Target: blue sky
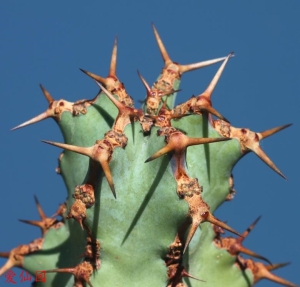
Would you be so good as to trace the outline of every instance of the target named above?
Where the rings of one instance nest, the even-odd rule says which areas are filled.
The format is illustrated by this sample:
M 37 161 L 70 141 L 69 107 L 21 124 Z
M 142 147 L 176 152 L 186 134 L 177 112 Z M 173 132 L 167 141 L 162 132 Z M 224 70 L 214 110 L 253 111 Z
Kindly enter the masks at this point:
M 0 18 L 1 96 L 3 105 L 0 124 L 2 157 L 1 164 L 1 205 L 0 214 L 2 230 L 0 250 L 5 251 L 40 236 L 40 230 L 18 222 L 18 219 L 38 219 L 32 195 L 37 195 L 46 213 L 51 216 L 66 196 L 63 182 L 55 172 L 59 150 L 46 147 L 40 140 L 45 139 L 60 141 L 62 137 L 54 121 L 50 119 L 11 133 L 10 129 L 46 109 L 47 105 L 38 85 L 42 83 L 55 99 L 64 98 L 70 101 L 92 97 L 97 93 L 98 87 L 77 68 L 82 68 L 106 76 L 108 72 L 111 50 L 115 35 L 119 36 L 117 75 L 126 85 L 128 91 L 136 100 L 144 98 L 145 91 L 136 74 L 137 68 L 149 82 L 153 82 L 159 73 L 163 63 L 155 42 L 150 23 L 154 22 L 173 60 L 184 64 L 224 56 L 233 50 L 237 56 L 230 60 L 212 98 L 214 106 L 237 127 L 247 127 L 255 131 L 262 131 L 282 124 L 293 123 L 292 127 L 263 141 L 262 147 L 289 180 L 283 180 L 253 154 L 245 156 L 234 169 L 236 196 L 232 202 L 224 204 L 217 212 L 217 216 L 241 232 L 258 216 L 262 214 L 262 219 L 246 241 L 246 246 L 267 257 L 274 263 L 292 261 L 291 265 L 277 272 L 280 276 L 299 284 L 300 249 L 298 224 L 300 218 L 298 205 L 300 200 L 299 183 L 299 155 L 297 142 L 299 138 L 300 86 L 299 76 L 300 20 L 299 16 L 300 2 L 293 0 L 285 1 L 188 1 L 183 6 L 183 1 L 156 1 L 92 1 L 86 2 L 76 1 L 53 4 L 35 1 L 0 1 Z M 198 95 L 203 91 L 218 67 L 214 66 L 183 75 L 182 88 L 178 101 L 182 102 L 193 94 Z M 275 286 L 272 282 L 262 281 L 258 286 Z M 6 286 L 5 279 L 0 277 L 1 286 Z M 28 283 L 19 283 L 14 286 L 28 286 Z M 22 271 L 15 269 L 18 275 Z M 1 266 L 4 260 L 0 259 Z

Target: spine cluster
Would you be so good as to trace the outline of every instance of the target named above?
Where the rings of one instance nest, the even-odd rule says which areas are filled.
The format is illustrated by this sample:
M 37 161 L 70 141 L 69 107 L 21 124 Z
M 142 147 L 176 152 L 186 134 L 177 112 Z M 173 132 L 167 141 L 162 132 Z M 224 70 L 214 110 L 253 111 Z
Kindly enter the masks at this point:
M 254 227 L 259 218 L 241 235 L 228 225 L 215 217 L 204 197 L 203 183 L 197 178 L 189 175 L 187 157 L 188 147 L 213 143 L 218 144 L 233 140 L 238 141 L 240 148 L 240 157 L 252 150 L 260 159 L 281 176 L 286 178 L 261 148 L 259 144 L 261 140 L 290 126 L 289 124 L 258 133 L 245 128 L 235 128 L 220 112 L 213 108 L 211 98 L 213 92 L 229 60 L 235 55 L 231 52 L 225 57 L 187 65 L 181 65 L 171 60 L 157 31 L 153 25 L 154 34 L 164 61 L 164 66 L 159 77 L 151 88 L 139 71 L 138 74 L 146 90 L 146 97 L 140 109 L 134 107 L 133 99 L 127 92 L 123 83 L 119 81 L 116 74 L 117 56 L 117 38 L 114 43 L 108 77 L 104 78 L 82 69 L 80 70 L 93 79 L 101 90 L 101 94 L 91 100 L 81 100 L 74 103 L 63 100 L 54 100 L 48 91 L 42 85 L 41 88 L 49 106 L 46 111 L 30 120 L 14 128 L 18 129 L 51 117 L 59 123 L 64 112 L 71 113 L 73 117 L 87 116 L 90 107 L 95 105 L 100 96 L 107 97 L 113 104 L 116 110 L 116 116 L 111 127 L 101 139 L 97 139 L 92 146 L 79 146 L 68 143 L 61 143 L 50 141 L 44 142 L 71 152 L 77 153 L 89 157 L 88 171 L 83 182 L 78 182 L 74 189 L 72 203 L 68 208 L 66 203 L 62 204 L 53 217 L 46 217 L 35 197 L 41 221 L 21 220 L 22 222 L 37 226 L 42 230 L 42 237 L 26 245 L 21 245 L 8 252 L 1 252 L 0 256 L 8 258 L 7 262 L 0 270 L 0 276 L 13 266 L 24 267 L 24 257 L 42 249 L 45 236 L 50 229 L 58 228 L 68 219 L 74 219 L 78 222 L 86 237 L 85 250 L 82 256 L 83 260 L 75 266 L 46 270 L 50 273 L 70 273 L 74 275 L 75 281 L 74 286 L 82 287 L 86 284 L 92 287 L 92 278 L 101 267 L 101 248 L 105 248 L 97 237 L 87 211 L 95 207 L 97 196 L 96 192 L 99 188 L 99 172 L 103 174 L 111 190 L 113 196 L 116 200 L 119 192 L 115 186 L 111 163 L 117 148 L 126 149 L 127 145 L 135 144 L 128 139 L 125 131 L 127 126 L 139 123 L 144 137 L 156 132 L 158 137 L 164 137 L 164 145 L 145 160 L 145 165 L 163 156 L 169 156 L 176 188 L 176 193 L 179 201 L 185 201 L 188 207 L 186 216 L 176 230 L 174 239 L 166 248 L 167 252 L 163 255 L 163 260 L 166 267 L 167 287 L 185 287 L 184 277 L 201 281 L 196 274 L 190 274 L 184 256 L 196 232 L 202 223 L 207 222 L 212 225 L 214 232 L 213 244 L 220 249 L 224 249 L 232 256 L 236 256 L 236 263 L 242 271 L 251 270 L 253 277 L 253 284 L 264 278 L 272 280 L 285 286 L 295 287 L 296 285 L 272 274 L 271 271 L 287 264 L 273 264 L 266 258 L 248 249 L 242 245 L 243 241 Z M 189 100 L 174 107 L 175 94 L 179 91 L 179 84 L 183 73 L 208 66 L 219 62 L 223 62 L 217 72 L 203 93 L 197 96 L 192 96 Z M 197 116 L 205 118 L 211 127 L 218 133 L 219 137 L 189 137 L 185 131 L 175 126 L 177 121 L 189 116 Z M 223 200 L 230 200 L 235 192 L 233 188 L 233 179 L 230 169 L 228 179 L 228 187 Z M 266 261 L 268 265 L 248 259 L 242 259 L 241 253 Z M 237 238 L 229 237 L 223 237 L 224 229 L 237 235 Z M 62 173 L 60 165 L 56 172 Z M 64 156 L 63 152 L 60 157 L 60 162 Z M 56 219 L 58 215 L 62 220 Z

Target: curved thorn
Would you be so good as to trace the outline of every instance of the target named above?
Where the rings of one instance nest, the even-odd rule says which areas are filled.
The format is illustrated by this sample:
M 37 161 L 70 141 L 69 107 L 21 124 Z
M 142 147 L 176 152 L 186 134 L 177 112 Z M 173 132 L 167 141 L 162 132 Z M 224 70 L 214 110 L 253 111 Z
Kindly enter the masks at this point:
M 117 46 L 118 38 L 116 35 L 114 42 L 114 44 L 112 52 L 110 67 L 109 72 L 109 76 L 111 76 L 116 77 L 116 73 L 117 57 Z
M 113 194 L 116 200 L 116 194 L 114 185 L 113 180 L 109 166 L 108 162 L 106 161 L 100 161 L 100 163 L 106 178 Z
M 181 74 L 197 69 L 198 69 L 209 66 L 222 61 L 226 59 L 226 57 L 220 57 L 222 58 L 218 58 L 209 60 L 196 63 L 192 64 L 184 65 L 179 65 L 179 70 Z
M 93 147 L 84 147 L 74 146 L 72 145 L 55 142 L 50 141 L 42 140 L 42 142 L 58 147 L 71 151 L 84 155 L 88 156 L 91 158 L 93 158 Z
M 92 73 L 80 68 L 79 68 L 81 71 L 90 77 L 98 82 L 99 82 L 105 85 L 107 84 L 107 79 Z
M 259 146 L 254 147 L 256 148 L 251 149 L 256 155 L 272 169 L 281 176 L 285 179 L 287 180 L 287 179 L 284 175 L 275 165 L 271 160 Z
M 165 66 L 167 66 L 172 63 L 172 61 L 169 56 L 161 39 L 153 23 L 152 22 L 152 26 L 157 43 L 161 54 L 165 64 Z
M 54 100 L 48 91 L 40 84 L 40 87 L 45 97 L 49 104 L 51 104 Z
M 212 80 L 206 89 L 201 95 L 202 96 L 204 96 L 210 99 L 213 92 L 222 74 L 227 63 L 229 59 L 229 58 L 234 57 L 234 52 L 231 52 L 225 59 L 220 67 Z
M 52 116 L 49 113 L 47 109 L 46 111 L 35 117 L 15 127 L 11 129 L 11 131 L 27 126 L 38 122 L 48 118 Z
M 268 137 L 288 127 L 292 125 L 293 124 L 287 124 L 285 125 L 279 126 L 262 132 L 258 133 L 257 133 L 260 139 L 260 140 Z
M 260 255 L 240 245 L 238 248 L 238 252 L 240 252 L 253 257 L 263 260 L 270 264 L 272 267 L 272 265 L 271 261 L 267 259 L 267 258 Z

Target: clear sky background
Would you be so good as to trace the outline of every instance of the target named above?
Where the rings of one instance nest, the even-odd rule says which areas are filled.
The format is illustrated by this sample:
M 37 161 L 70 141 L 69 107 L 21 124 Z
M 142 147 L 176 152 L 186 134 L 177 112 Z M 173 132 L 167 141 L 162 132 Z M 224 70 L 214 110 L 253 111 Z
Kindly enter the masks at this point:
M 45 110 L 48 106 L 37 84 L 42 83 L 55 99 L 65 98 L 70 101 L 94 97 L 98 89 L 91 79 L 80 72 L 78 68 L 83 68 L 103 76 L 107 76 L 113 41 L 116 33 L 119 37 L 117 74 L 135 100 L 144 98 L 145 92 L 135 70 L 139 69 L 145 78 L 152 83 L 158 75 L 163 65 L 150 25 L 154 21 L 172 59 L 183 64 L 224 56 L 235 50 L 236 57 L 231 59 L 213 95 L 214 106 L 237 127 L 248 127 L 255 131 L 262 131 L 282 124 L 293 123 L 293 126 L 263 141 L 262 147 L 275 163 L 287 177 L 288 182 L 281 178 L 253 154 L 245 156 L 234 169 L 236 196 L 232 202 L 224 204 L 217 212 L 217 216 L 241 233 L 257 216 L 262 215 L 262 219 L 244 243 L 247 247 L 265 256 L 275 263 L 291 261 L 291 265 L 275 272 L 281 276 L 300 285 L 299 208 L 300 197 L 299 178 L 299 141 L 300 83 L 299 78 L 300 52 L 300 2 L 295 0 L 283 1 L 116 1 L 59 1 L 52 3 L 44 1 L 0 1 L 0 80 L 2 108 L 0 113 L 1 157 L 1 206 L 0 210 L 1 230 L 0 251 L 6 251 L 40 236 L 39 229 L 21 223 L 17 219 L 39 219 L 32 195 L 37 195 L 47 215 L 52 215 L 67 195 L 61 177 L 54 173 L 60 149 L 50 148 L 39 141 L 42 139 L 61 141 L 62 137 L 54 121 L 50 119 L 14 132 L 8 130 Z M 205 89 L 218 67 L 217 65 L 183 75 L 182 88 L 178 101 L 182 102 L 193 94 L 198 95 Z M 270 287 L 276 284 L 263 281 L 258 286 Z M 0 286 L 8 286 L 4 277 L 0 277 Z M 30 286 L 27 282 L 15 286 Z M 18 269 L 14 269 L 18 276 L 22 272 Z M 1 266 L 5 261 L 0 259 Z

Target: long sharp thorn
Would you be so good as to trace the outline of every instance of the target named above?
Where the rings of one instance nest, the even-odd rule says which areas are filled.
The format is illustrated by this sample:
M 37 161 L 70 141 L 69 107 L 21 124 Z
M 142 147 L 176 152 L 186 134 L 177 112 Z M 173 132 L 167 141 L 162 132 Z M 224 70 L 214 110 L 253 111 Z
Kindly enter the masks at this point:
M 105 85 L 107 84 L 107 79 L 92 73 L 80 68 L 81 71 L 90 77 L 98 82 L 99 82 Z
M 267 258 L 260 255 L 242 246 L 239 246 L 238 251 L 239 252 L 243 253 L 250 256 L 260 259 L 265 261 L 271 265 L 272 265 L 271 261 L 267 259 Z
M 113 180 L 109 166 L 108 162 L 106 161 L 100 161 L 100 163 L 106 178 L 113 194 L 116 200 L 116 194 L 114 185 Z
M 41 225 L 40 221 L 28 220 L 19 219 L 19 221 L 27 224 L 32 225 L 39 227 L 41 227 Z
M 284 262 L 286 263 L 282 263 L 274 264 L 266 266 L 266 269 L 270 271 L 278 269 L 286 266 L 290 264 L 290 262 Z
M 97 81 L 96 82 L 96 83 L 107 96 L 119 110 L 123 108 L 124 106 L 121 102 L 116 99 L 112 94 Z
M 217 142 L 230 140 L 230 138 L 188 138 L 187 142 L 186 147 L 189 146 L 201 144 L 212 143 Z M 171 145 L 173 144 L 168 143 L 168 144 L 154 154 L 145 161 L 145 163 L 153 160 L 157 158 L 174 150 L 175 148 Z
M 243 236 L 236 231 L 223 222 L 222 222 L 216 218 L 215 218 L 210 212 L 206 220 L 207 221 L 220 227 L 237 235 L 242 237 Z
M 0 268 L 0 277 L 10 269 L 14 267 L 15 267 L 12 261 L 11 260 L 7 260 L 5 264 Z
M 151 96 L 151 89 L 147 82 L 146 81 L 143 77 L 137 69 L 137 71 L 138 75 L 147 91 L 147 95 L 150 96 Z
M 82 229 L 83 230 L 84 230 L 83 221 L 83 219 L 82 218 L 78 218 L 76 219 L 77 221 L 80 225 Z
M 284 175 L 275 165 L 271 160 L 259 146 L 257 146 L 251 150 L 264 162 L 272 169 L 281 176 L 285 179 L 287 180 L 287 179 Z
M 118 39 L 116 35 L 115 39 L 112 53 L 110 67 L 109 72 L 109 76 L 111 76 L 116 77 L 116 73 L 117 57 L 117 45 Z
M 220 67 L 212 80 L 205 91 L 202 94 L 202 96 L 204 96 L 210 99 L 213 92 L 222 74 L 227 63 L 229 59 L 230 58 L 234 56 L 234 54 L 232 51 L 225 59 Z
M 5 272 L 14 267 L 22 267 L 23 263 L 23 256 L 24 255 L 20 254 L 20 247 L 23 248 L 20 246 L 18 247 L 13 249 L 9 252 L 0 252 L 0 257 L 7 258 L 7 260 L 5 264 L 0 268 L 0 276 L 2 276 Z
M 149 162 L 159 157 L 172 151 L 174 149 L 169 145 L 167 145 L 161 149 L 154 154 L 145 161 L 145 163 Z
M 48 110 L 35 117 L 15 127 L 11 129 L 11 131 L 27 126 L 38 122 L 43 120 L 49 118 L 50 116 L 48 112 Z
M 75 268 L 59 268 L 55 269 L 47 270 L 44 272 L 49 273 L 69 273 L 74 274 L 75 270 Z
M 179 68 L 181 74 L 197 69 L 198 69 L 209 66 L 222 61 L 226 59 L 226 57 L 220 57 L 222 58 L 218 58 L 210 60 L 200 62 L 192 64 L 184 65 L 180 65 Z
M 260 216 L 246 229 L 248 230 L 244 231 L 242 235 L 243 237 L 238 238 L 237 240 L 240 242 L 242 242 L 249 234 L 256 225 L 261 218 L 261 216 Z
M 50 141 L 42 140 L 42 142 L 58 147 L 71 151 L 84 155 L 89 156 L 91 159 L 93 156 L 93 147 L 84 147 L 74 146 L 72 145 L 55 142 Z
M 171 91 L 164 94 L 161 96 L 168 96 L 178 92 L 182 90 L 180 89 L 176 90 L 171 90 Z
M 165 64 L 165 66 L 167 66 L 172 63 L 172 61 L 169 56 L 161 39 L 153 23 L 152 22 L 152 26 L 157 43 L 161 54 Z
M 256 281 L 257 282 L 262 279 L 267 279 L 269 280 L 285 286 L 290 287 L 299 287 L 299 286 L 278 276 L 271 273 L 265 268 L 261 271 L 260 277 L 259 275 Z
M 54 100 L 48 91 L 40 84 L 40 87 L 45 97 L 49 104 L 51 104 Z
M 38 210 L 39 216 L 40 214 L 41 219 L 43 219 L 43 220 L 47 218 L 47 217 L 44 212 L 35 194 L 34 196 L 35 203 L 36 205 Z
M 213 115 L 214 115 L 220 119 L 221 119 L 226 122 L 230 123 L 229 120 L 222 115 L 216 110 L 211 106 L 201 106 L 199 107 L 202 111 L 203 110 Z
M 258 133 L 257 133 L 260 139 L 263 139 L 268 137 L 288 127 L 292 125 L 293 124 L 287 124 L 285 125 L 279 126 L 262 132 Z
M 205 144 L 218 142 L 230 140 L 230 138 L 188 138 L 188 142 L 187 146 L 197 145 L 200 144 Z
M 194 276 L 193 276 L 190 274 L 184 269 L 183 270 L 181 273 L 182 277 L 186 277 L 191 278 L 198 281 L 205 282 L 207 281 L 205 281 L 200 279 Z
M 191 226 L 190 227 L 188 235 L 186 239 L 185 245 L 183 250 L 183 254 L 184 254 L 187 248 L 195 233 L 201 222 L 192 222 Z

